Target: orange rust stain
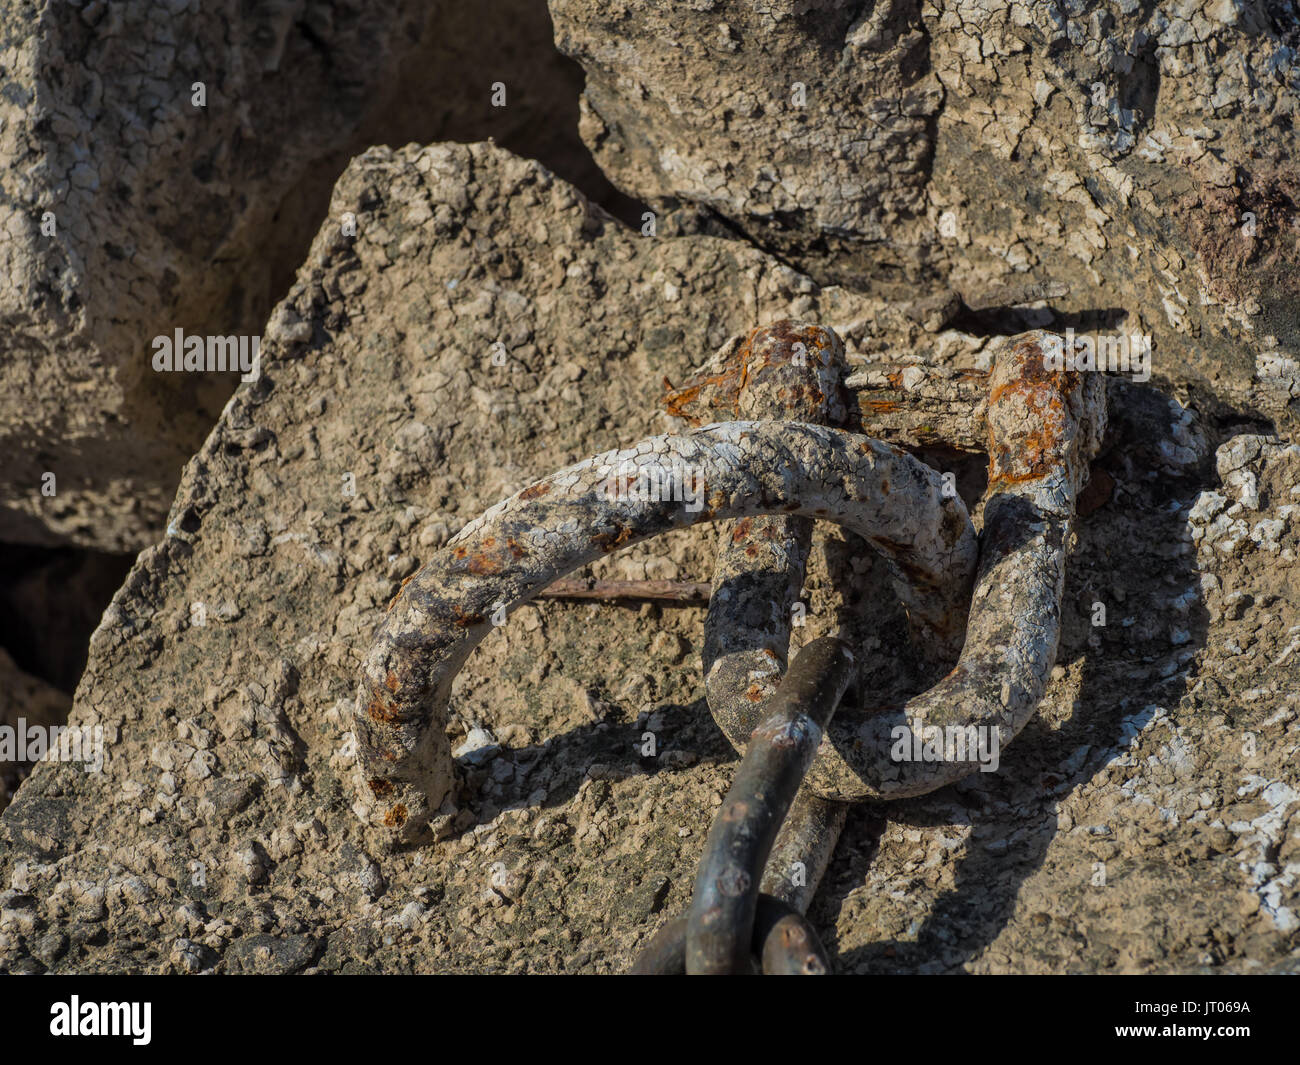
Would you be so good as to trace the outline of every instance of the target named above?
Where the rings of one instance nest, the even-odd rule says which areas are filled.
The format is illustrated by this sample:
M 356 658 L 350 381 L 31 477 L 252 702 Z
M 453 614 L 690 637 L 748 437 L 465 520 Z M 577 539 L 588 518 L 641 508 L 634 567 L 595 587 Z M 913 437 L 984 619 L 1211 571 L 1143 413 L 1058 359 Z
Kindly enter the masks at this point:
M 1078 384 L 1078 371 L 1070 370 L 1053 371 L 1046 367 L 1041 345 L 1033 341 L 1025 341 L 1018 344 L 1012 351 L 1018 362 L 1018 377 L 991 390 L 989 402 L 994 403 L 1006 392 L 1013 391 L 1024 393 L 1035 391 L 1053 391 L 1059 395 L 1073 389 Z
M 990 404 L 997 404 L 1005 397 L 1018 398 L 1027 406 L 1038 408 L 1051 404 L 1054 400 L 1059 404 L 1061 397 L 1061 390 L 1055 383 L 1018 378 L 994 387 L 990 392 Z
M 454 623 L 457 627 L 464 628 L 468 628 L 480 624 L 484 621 L 484 616 L 478 613 L 465 613 L 459 605 L 453 606 L 454 619 Z
M 484 553 L 480 553 L 470 560 L 467 565 L 468 572 L 477 576 L 493 575 L 500 572 L 502 568 L 500 560 Z
M 695 403 L 698 398 L 702 385 L 694 385 L 675 390 L 666 394 L 663 403 L 665 410 L 672 416 L 685 419 L 696 425 L 700 424 L 701 419 L 688 413 L 686 408 Z
M 390 724 L 398 720 L 398 709 L 396 704 L 381 694 L 376 692 L 367 708 L 367 714 L 373 721 L 384 724 Z
M 720 372 L 696 377 L 681 388 L 674 387 L 666 378 L 664 406 L 669 413 L 698 425 L 702 421 L 689 409 L 698 405 L 711 409 L 726 408 L 737 414 L 740 395 L 755 375 L 770 367 L 788 365 L 787 346 L 802 340 L 810 353 L 818 354 L 827 349 L 828 343 L 823 332 L 817 329 L 792 330 L 787 319 L 772 325 L 753 330 L 729 357 Z M 810 390 L 817 403 L 825 399 L 816 395 L 816 390 Z M 796 399 L 806 393 L 796 393 Z
M 732 532 L 732 539 L 733 543 L 739 543 L 750 534 L 753 522 L 751 518 L 745 517 L 736 522 Z
M 1028 483 L 1045 477 L 1053 469 L 1053 462 L 1044 455 L 1044 447 L 1036 441 L 1031 439 L 1017 441 L 1018 445 L 1025 450 L 1012 453 L 1011 449 L 1003 449 L 990 456 L 989 485 L 1007 485 Z M 1024 472 L 1015 472 L 1016 465 L 1024 465 Z
M 957 682 L 964 680 L 969 671 L 968 667 L 958 662 L 940 681 L 940 684 L 945 683 L 950 681 Z
M 453 551 L 453 557 L 457 559 L 461 559 L 465 558 L 468 552 L 467 548 L 463 546 L 458 546 Z
M 750 545 L 745 550 L 746 557 L 756 557 L 758 554 L 758 548 L 754 545 Z
M 751 702 L 761 702 L 765 697 L 763 688 L 759 684 L 755 683 L 750 685 L 745 694 L 745 698 Z
M 390 671 L 386 674 L 385 682 L 385 686 L 391 693 L 396 693 L 399 683 L 397 676 L 394 672 Z
M 689 409 L 703 402 L 707 408 L 728 407 L 735 411 L 738 405 L 739 394 L 744 382 L 744 370 L 743 365 L 748 353 L 748 341 L 729 358 L 721 373 L 697 376 L 681 388 L 672 388 L 666 378 L 664 384 L 669 387 L 663 401 L 664 408 L 671 415 L 685 419 L 696 426 L 703 420 Z
M 742 347 L 740 353 L 740 363 L 736 394 L 736 404 L 738 409 L 740 393 L 744 391 L 749 377 L 749 364 L 751 356 L 751 350 L 748 340 Z
M 405 824 L 408 816 L 408 812 L 405 804 L 398 804 L 385 813 L 384 824 L 389 827 L 400 827 Z
M 518 559 L 523 558 L 527 554 L 526 550 L 522 547 L 512 538 L 507 538 L 507 547 L 513 558 Z
M 990 408 L 1003 403 L 1022 406 L 1034 424 L 1033 428 L 1009 441 L 995 443 L 990 428 L 989 439 L 989 485 L 1024 483 L 1039 480 L 1052 472 L 1060 465 L 1062 436 L 1067 419 L 1065 395 L 1077 385 L 1077 371 L 1047 371 L 1040 358 L 1028 356 L 1023 363 L 1020 376 L 993 389 L 990 394 Z
M 548 482 L 543 481 L 530 486 L 522 491 L 519 498 L 522 500 L 533 500 L 547 494 L 551 491 L 552 485 Z
M 738 411 L 740 395 L 754 377 L 771 367 L 781 368 L 789 364 L 789 353 L 794 343 L 802 341 L 808 354 L 814 355 L 819 365 L 825 365 L 825 359 L 819 356 L 832 344 L 826 333 L 818 327 L 795 329 L 788 318 L 751 331 L 728 358 L 718 373 L 698 375 L 679 388 L 665 377 L 663 383 L 665 391 L 663 404 L 668 413 L 686 420 L 694 425 L 702 424 L 704 413 L 721 408 L 728 409 L 735 415 Z M 789 405 L 809 399 L 819 404 L 826 399 L 814 389 L 798 389 L 782 399 Z
M 626 543 L 632 538 L 633 531 L 630 526 L 615 523 L 615 533 L 599 533 L 591 537 L 591 541 L 601 548 L 604 552 L 609 552 Z
M 402 580 L 398 591 L 387 605 L 386 612 L 390 612 L 402 596 L 405 587 L 409 582 L 415 578 L 416 574 L 412 574 Z
M 372 793 L 379 797 L 383 797 L 391 794 L 394 789 L 392 782 L 378 778 L 371 778 L 367 783 Z
M 884 414 L 897 412 L 900 408 L 901 404 L 895 401 L 879 400 L 861 400 L 859 404 L 860 408 L 876 414 Z

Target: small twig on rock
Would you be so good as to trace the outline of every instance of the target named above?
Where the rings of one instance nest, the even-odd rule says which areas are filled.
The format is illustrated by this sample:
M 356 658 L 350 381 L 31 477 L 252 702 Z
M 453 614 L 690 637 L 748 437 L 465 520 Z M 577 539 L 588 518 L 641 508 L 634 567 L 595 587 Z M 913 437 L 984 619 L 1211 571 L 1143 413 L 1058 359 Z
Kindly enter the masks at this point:
M 712 589 L 709 583 L 674 580 L 623 580 L 563 579 L 555 582 L 538 594 L 538 598 L 605 600 L 652 600 L 701 605 L 707 604 Z

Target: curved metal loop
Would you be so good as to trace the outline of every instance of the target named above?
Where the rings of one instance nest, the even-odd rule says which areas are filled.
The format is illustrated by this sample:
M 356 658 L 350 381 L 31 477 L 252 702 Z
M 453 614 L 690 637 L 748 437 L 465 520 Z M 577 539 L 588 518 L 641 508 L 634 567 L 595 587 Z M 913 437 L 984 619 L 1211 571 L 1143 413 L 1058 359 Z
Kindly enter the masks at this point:
M 764 971 L 824 972 L 830 968 L 813 930 L 797 909 L 758 890 L 759 879 L 792 802 L 797 814 L 785 826 L 793 846 L 814 842 L 823 868 L 844 818 L 827 800 L 904 797 L 934 790 L 980 767 L 984 749 L 974 740 L 915 761 L 907 753 L 939 736 L 990 729 L 999 747 L 1015 736 L 1037 707 L 1056 653 L 1068 535 L 1076 500 L 1105 427 L 1105 387 L 1095 375 L 1047 369 L 1041 332 L 1008 343 L 992 369 L 987 409 L 989 475 L 980 552 L 964 504 L 934 471 L 898 448 L 818 423 L 841 419 L 842 344 L 832 330 L 789 320 L 756 331 L 732 352 L 736 412 L 766 419 L 714 424 L 599 455 L 535 483 L 470 523 L 398 592 L 366 658 L 355 707 L 362 808 L 398 840 L 415 840 L 453 785 L 454 775 L 445 728 L 445 708 L 453 679 L 476 644 L 513 610 L 558 578 L 614 549 L 702 521 L 740 518 L 724 538 L 706 628 L 705 665 L 710 709 L 733 744 L 743 744 L 761 706 L 771 715 L 753 734 L 735 782 L 709 835 L 690 913 L 657 935 L 645 972 L 671 964 L 697 973 L 750 971 L 753 950 L 765 956 Z M 834 521 L 863 537 L 889 560 L 915 639 L 957 665 L 944 679 L 900 708 L 831 717 L 849 681 L 853 655 L 839 640 L 810 642 L 782 682 L 790 632 L 790 605 L 801 589 L 813 518 Z
M 1105 426 L 1105 391 L 1098 380 L 1046 372 L 1040 333 L 1014 344 L 995 364 L 986 411 L 990 457 L 984 547 L 970 638 L 957 669 L 905 708 L 920 737 L 935 726 L 957 726 L 972 759 L 981 753 L 979 726 L 1002 730 L 987 700 L 988 684 L 1009 664 L 997 701 L 1009 708 L 1021 682 L 1021 714 L 1010 714 L 1010 739 L 1036 708 L 1056 653 L 1067 525 Z M 704 659 L 709 709 L 732 743 L 740 748 L 756 715 L 779 703 L 793 678 L 802 684 L 807 647 L 783 681 L 782 672 L 791 630 L 791 607 L 801 592 L 812 523 L 790 515 L 734 522 L 723 537 L 705 629 Z M 685 958 L 690 972 L 742 972 L 757 875 L 767 860 L 777 828 L 762 788 L 770 786 L 780 802 L 776 823 L 788 811 L 798 779 L 765 762 L 767 725 L 753 733 L 744 761 L 706 843 L 689 918 Z M 797 350 L 796 340 L 810 340 L 810 329 L 779 325 L 752 333 L 731 355 L 731 369 L 704 379 L 706 385 L 735 391 L 737 406 L 778 419 L 828 420 L 835 414 Z M 806 909 L 844 823 L 843 807 L 819 797 L 862 799 L 884 758 L 863 759 L 863 744 L 834 746 L 833 740 L 817 759 L 818 785 L 800 793 L 796 810 L 780 832 L 783 856 L 804 855 L 812 865 L 799 901 Z M 910 793 L 932 790 L 970 771 L 966 759 L 943 744 L 935 761 L 914 763 Z M 870 726 L 897 738 L 897 723 L 877 718 Z M 940 659 L 956 654 L 951 642 L 929 648 Z M 764 887 L 778 891 L 780 870 L 769 868 Z M 862 734 L 861 721 L 840 725 L 841 732 Z M 949 631 L 958 643 L 966 627 L 957 623 Z M 1021 658 L 999 659 L 1009 649 Z
M 749 953 L 739 975 L 829 975 L 831 968 L 828 956 L 810 923 L 795 907 L 768 894 L 759 894 Z M 629 975 L 686 975 L 688 916 L 684 914 L 661 928 L 640 955 L 630 971 Z
M 752 734 L 744 757 L 708 835 L 697 875 L 688 924 L 687 972 L 693 974 L 723 974 L 743 971 L 753 931 L 760 881 L 778 832 L 815 755 L 825 727 L 852 678 L 854 657 L 846 642 L 826 636 L 808 643 L 799 653 L 781 685 L 765 708 L 765 718 Z
M 1044 332 L 1006 341 L 992 368 L 988 406 L 989 476 L 984 499 L 979 565 L 961 654 L 955 667 L 936 685 L 899 707 L 838 715 L 832 723 L 808 782 L 815 794 L 841 801 L 906 798 L 932 792 L 987 766 L 1033 716 L 1043 696 L 1059 643 L 1066 562 L 1077 496 L 1087 482 L 1090 460 L 1097 453 L 1106 423 L 1105 380 L 1098 374 L 1045 369 Z
M 454 775 L 444 714 L 453 679 L 474 647 L 511 612 L 557 578 L 616 549 L 672 529 L 718 519 L 782 511 L 837 522 L 876 545 L 912 577 L 897 587 L 918 627 L 940 632 L 965 600 L 976 557 L 975 535 L 963 503 L 945 492 L 940 476 L 906 452 L 842 430 L 794 423 L 733 422 L 655 438 L 581 462 L 533 484 L 470 523 L 402 588 L 365 658 L 353 717 L 361 771 L 357 786 L 368 817 L 402 841 L 416 840 L 453 786 Z
M 961 652 L 956 665 L 938 684 L 897 708 L 848 708 L 831 722 L 807 785 L 819 797 L 842 802 L 909 797 L 933 791 L 977 770 L 1014 738 L 1037 709 L 1056 655 L 1069 530 L 1077 497 L 1104 432 L 1106 417 L 1104 381 L 1096 374 L 1046 369 L 1044 332 L 1033 332 L 1003 344 L 995 354 L 985 413 L 990 464 L 979 565 L 969 616 L 949 619 L 944 634 L 913 632 L 913 641 L 949 663 Z M 780 684 L 791 631 L 790 606 L 800 594 L 808 548 L 808 526 L 797 519 L 778 517 L 735 522 L 718 558 L 704 644 L 706 685 L 711 713 L 734 746 L 741 750 L 760 706 Z M 781 418 L 791 409 L 781 383 L 800 367 L 778 365 L 779 358 L 792 359 L 792 349 L 763 340 L 757 330 L 740 350 L 742 372 L 736 375 L 739 401 Z M 759 372 L 744 372 L 744 352 L 751 346 L 764 352 Z M 803 417 L 831 416 L 829 405 L 799 411 Z M 925 574 L 906 574 L 923 583 Z

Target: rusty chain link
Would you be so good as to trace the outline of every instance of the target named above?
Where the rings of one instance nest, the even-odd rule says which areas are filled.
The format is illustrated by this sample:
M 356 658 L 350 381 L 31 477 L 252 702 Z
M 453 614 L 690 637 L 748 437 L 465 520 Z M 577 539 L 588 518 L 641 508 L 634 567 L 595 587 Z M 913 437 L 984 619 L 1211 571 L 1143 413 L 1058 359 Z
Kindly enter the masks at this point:
M 1069 530 L 1076 501 L 1105 428 L 1105 383 L 1095 375 L 1046 369 L 1041 332 L 1002 343 L 989 376 L 987 401 L 966 422 L 984 422 L 990 463 L 979 541 L 962 502 L 937 472 L 899 448 L 844 430 L 844 350 L 834 331 L 806 322 L 781 321 L 728 345 L 709 372 L 668 397 L 674 414 L 727 409 L 738 419 L 659 437 L 584 461 L 536 482 L 471 522 L 398 592 L 365 660 L 355 708 L 361 813 L 397 841 L 418 840 L 455 780 L 444 720 L 451 682 L 476 644 L 509 613 L 561 577 L 611 551 L 696 522 L 736 518 L 723 535 L 705 627 L 704 662 L 709 709 L 727 738 L 746 754 L 706 842 L 690 911 L 657 933 L 634 972 L 828 972 L 828 959 L 804 913 L 834 849 L 848 802 L 920 795 L 980 768 L 975 749 L 929 761 L 894 760 L 895 742 L 918 743 L 933 730 L 995 730 L 1000 746 L 1009 742 L 1035 712 L 1055 659 Z M 801 591 L 814 518 L 840 523 L 886 557 L 917 648 L 953 669 L 935 686 L 898 707 L 833 714 L 852 677 L 852 649 L 834 636 L 811 641 L 786 673 L 792 606 Z M 805 882 L 792 886 L 781 873 L 797 855 L 809 868 Z

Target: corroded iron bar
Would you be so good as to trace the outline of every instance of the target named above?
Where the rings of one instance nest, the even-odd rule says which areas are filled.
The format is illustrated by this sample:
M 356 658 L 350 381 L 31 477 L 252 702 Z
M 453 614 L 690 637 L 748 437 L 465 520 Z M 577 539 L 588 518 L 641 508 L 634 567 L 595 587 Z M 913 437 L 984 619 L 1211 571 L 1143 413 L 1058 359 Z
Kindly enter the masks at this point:
M 847 801 L 902 798 L 931 792 L 989 764 L 987 755 L 1006 746 L 1032 716 L 1042 696 L 1057 651 L 1068 537 L 1078 494 L 1087 479 L 1089 461 L 1098 448 L 1106 423 L 1105 385 L 1098 373 L 1047 370 L 1042 331 L 1003 341 L 991 374 L 987 414 L 989 466 L 979 569 L 967 625 L 966 643 L 956 667 L 934 687 L 901 706 L 863 714 L 844 711 L 833 720 L 809 777 L 809 786 L 822 797 Z
M 969 453 L 984 452 L 987 446 L 987 411 L 989 391 L 989 373 L 976 370 L 961 371 L 939 366 L 897 365 L 875 365 L 855 370 L 845 381 L 850 405 L 856 408 L 862 425 L 874 436 L 907 447 L 943 446 Z
M 764 708 L 765 719 L 752 733 L 744 758 L 706 840 L 688 919 L 687 972 L 693 974 L 743 973 L 748 961 L 761 877 L 779 830 L 814 757 L 824 729 L 852 678 L 853 656 L 847 644 L 833 637 L 824 637 L 811 642 L 799 652 L 779 688 Z
M 713 574 L 713 590 L 704 626 L 702 661 L 710 712 L 733 746 L 742 751 L 764 701 L 775 692 L 785 668 L 795 603 L 800 599 L 814 523 L 807 518 L 788 515 L 767 515 L 737 520 L 724 528 Z M 840 382 L 845 366 L 843 344 L 834 331 L 803 321 L 782 321 L 750 332 L 733 356 L 737 415 L 748 419 L 835 425 L 844 419 Z
M 793 907 L 779 899 L 763 894 L 759 896 L 747 972 L 784 975 L 821 975 L 830 973 L 829 961 L 811 926 Z M 629 972 L 633 975 L 686 975 L 687 915 L 683 914 L 662 927 L 642 952 Z
M 711 425 L 682 434 L 657 437 L 583 461 L 531 485 L 474 520 L 412 578 L 393 601 L 364 661 L 353 715 L 359 758 L 358 794 L 367 817 L 402 841 L 416 839 L 453 787 L 454 774 L 444 719 L 452 681 L 474 647 L 508 614 L 558 578 L 617 549 L 667 531 L 711 520 L 781 512 L 833 521 L 865 538 L 892 560 L 901 575 L 896 587 L 915 629 L 941 640 L 964 610 L 977 547 L 965 505 L 948 491 L 937 473 L 902 450 L 842 430 L 794 423 L 733 422 Z
M 762 891 L 787 903 L 799 913 L 806 913 L 832 857 L 847 818 L 848 804 L 826 800 L 813 794 L 806 785 L 801 787 L 773 847 L 761 885 Z

